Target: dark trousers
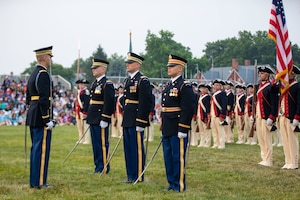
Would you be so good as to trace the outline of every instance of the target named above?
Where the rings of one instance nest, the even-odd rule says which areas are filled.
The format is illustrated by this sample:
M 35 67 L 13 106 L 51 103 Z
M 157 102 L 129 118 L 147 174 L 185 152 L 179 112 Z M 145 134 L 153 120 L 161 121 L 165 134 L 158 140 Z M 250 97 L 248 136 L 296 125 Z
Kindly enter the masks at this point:
M 136 132 L 136 128 L 130 127 L 131 128 L 126 127 L 124 128 L 123 129 L 123 134 L 124 140 L 123 138 L 124 151 L 126 167 L 127 176 L 128 180 L 134 181 L 137 179 L 144 169 L 145 161 L 144 142 L 143 144 L 144 138 L 144 131 L 142 132 Z M 143 181 L 144 180 L 144 176 L 142 176 L 139 181 Z
M 32 144 L 30 154 L 30 185 L 33 186 L 41 186 L 47 184 L 48 167 L 50 154 L 50 150 L 52 131 L 48 129 L 47 131 L 45 127 L 30 127 L 31 140 Z
M 186 188 L 185 177 L 185 166 L 186 152 L 188 140 L 188 137 L 180 139 L 176 136 L 163 136 L 162 140 L 165 165 L 167 180 L 169 184 L 169 189 L 172 189 L 180 192 L 185 190 Z
M 95 168 L 94 172 L 97 173 L 101 173 L 104 168 L 105 165 L 107 164 L 109 147 L 109 142 L 108 137 L 109 129 L 108 127 L 104 128 L 102 128 L 98 125 L 90 125 L 90 131 L 91 135 L 92 145 L 94 160 Z M 104 172 L 104 173 L 108 173 L 110 170 L 110 165 L 108 165 Z

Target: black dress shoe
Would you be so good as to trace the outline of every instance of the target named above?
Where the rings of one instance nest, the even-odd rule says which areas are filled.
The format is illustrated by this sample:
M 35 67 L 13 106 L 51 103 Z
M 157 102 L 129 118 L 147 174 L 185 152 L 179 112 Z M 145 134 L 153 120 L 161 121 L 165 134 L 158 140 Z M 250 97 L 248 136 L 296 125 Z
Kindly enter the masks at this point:
M 39 186 L 30 185 L 30 188 L 37 189 L 41 189 L 41 187 Z
M 49 184 L 44 184 L 46 185 L 42 185 L 41 188 L 44 189 L 48 189 L 53 188 L 53 186 Z

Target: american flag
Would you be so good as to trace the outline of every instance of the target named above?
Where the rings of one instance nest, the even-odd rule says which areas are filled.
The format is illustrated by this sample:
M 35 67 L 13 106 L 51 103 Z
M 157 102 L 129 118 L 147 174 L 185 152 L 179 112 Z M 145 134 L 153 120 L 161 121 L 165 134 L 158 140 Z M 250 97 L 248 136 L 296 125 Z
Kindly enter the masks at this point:
M 286 23 L 286 19 L 283 5 L 282 0 L 273 0 L 272 4 L 270 21 L 270 25 L 268 33 L 268 36 L 272 39 L 273 39 L 276 44 L 276 80 L 280 80 L 281 82 L 281 93 L 284 93 L 289 87 L 289 77 L 288 79 L 289 74 L 292 70 L 293 66 L 291 47 L 291 46 L 288 35 L 288 31 Z

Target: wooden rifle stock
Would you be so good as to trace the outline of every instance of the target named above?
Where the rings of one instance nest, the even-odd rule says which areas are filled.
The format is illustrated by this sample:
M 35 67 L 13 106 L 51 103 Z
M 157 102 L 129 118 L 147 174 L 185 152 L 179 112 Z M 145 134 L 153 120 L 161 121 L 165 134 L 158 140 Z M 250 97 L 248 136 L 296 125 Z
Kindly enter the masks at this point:
M 242 124 L 241 130 L 244 130 L 245 123 L 243 114 L 241 117 L 240 115 Z
M 256 129 L 256 125 L 255 120 L 252 124 L 249 134 L 249 137 L 253 137 L 254 136 L 254 132 Z
M 231 121 L 230 126 L 232 130 L 234 129 L 235 121 L 234 117 Z
M 211 118 L 209 116 L 206 124 L 206 129 L 211 129 Z

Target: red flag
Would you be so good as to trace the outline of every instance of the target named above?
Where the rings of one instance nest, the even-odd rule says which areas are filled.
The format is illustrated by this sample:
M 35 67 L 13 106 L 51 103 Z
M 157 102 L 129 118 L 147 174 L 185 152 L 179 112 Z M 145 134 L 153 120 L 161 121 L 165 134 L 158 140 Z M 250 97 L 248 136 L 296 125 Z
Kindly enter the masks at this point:
M 289 77 L 288 79 L 289 74 L 292 70 L 293 66 L 291 47 L 291 46 L 288 35 L 288 31 L 286 23 L 286 19 L 284 10 L 282 0 L 273 0 L 272 4 L 270 21 L 270 25 L 268 33 L 268 36 L 272 39 L 273 39 L 276 44 L 276 80 L 280 80 L 281 82 L 281 93 L 284 93 L 289 87 Z

